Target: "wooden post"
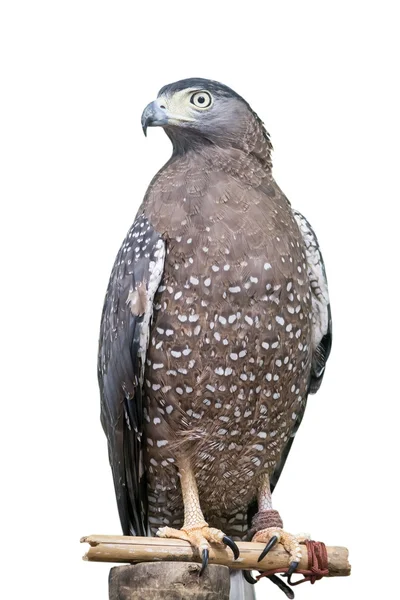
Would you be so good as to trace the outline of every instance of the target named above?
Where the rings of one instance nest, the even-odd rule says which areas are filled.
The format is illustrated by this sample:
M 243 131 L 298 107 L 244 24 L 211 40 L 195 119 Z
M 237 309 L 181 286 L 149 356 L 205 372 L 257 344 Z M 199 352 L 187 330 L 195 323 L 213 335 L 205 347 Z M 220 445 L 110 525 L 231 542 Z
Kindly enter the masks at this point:
M 209 565 L 200 578 L 200 565 L 192 562 L 144 562 L 134 565 L 119 566 L 111 569 L 109 579 L 109 600 L 229 600 L 230 580 L 228 567 L 221 565 Z

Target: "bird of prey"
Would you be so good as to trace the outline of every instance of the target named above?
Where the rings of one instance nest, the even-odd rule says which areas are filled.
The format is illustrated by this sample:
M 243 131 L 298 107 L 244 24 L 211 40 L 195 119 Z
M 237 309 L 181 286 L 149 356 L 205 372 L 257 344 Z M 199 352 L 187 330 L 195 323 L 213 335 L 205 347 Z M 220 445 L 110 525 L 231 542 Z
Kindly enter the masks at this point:
M 108 285 L 101 322 L 98 371 L 101 394 L 101 419 L 108 441 L 109 454 L 122 529 L 125 535 L 156 535 L 188 540 L 207 564 L 210 544 L 226 544 L 238 555 L 234 540 L 253 535 L 253 541 L 265 541 L 267 552 L 278 540 L 288 552 L 289 573 L 295 571 L 300 557 L 299 538 L 285 531 L 279 513 L 272 508 L 271 496 L 304 413 L 308 394 L 319 390 L 331 346 L 331 319 L 326 275 L 318 241 L 308 221 L 292 207 L 272 176 L 271 143 L 262 121 L 243 98 L 223 84 L 195 77 L 165 86 L 143 112 L 142 123 L 145 134 L 148 127 L 162 127 L 172 143 L 173 155 L 151 182 L 135 220 L 118 253 Z

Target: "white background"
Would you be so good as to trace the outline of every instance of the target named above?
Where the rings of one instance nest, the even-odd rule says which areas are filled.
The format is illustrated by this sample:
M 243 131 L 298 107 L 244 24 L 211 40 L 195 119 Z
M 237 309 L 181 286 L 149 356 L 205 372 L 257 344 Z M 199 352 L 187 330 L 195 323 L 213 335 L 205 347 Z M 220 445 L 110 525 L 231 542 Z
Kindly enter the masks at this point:
M 273 499 L 289 531 L 310 531 L 315 539 L 349 547 L 354 575 L 297 588 L 297 598 L 351 599 L 383 596 L 397 584 L 399 540 L 398 529 L 399 325 L 399 181 L 399 53 L 396 2 L 287 2 L 195 2 L 12 1 L 1 3 L 0 27 L 1 85 L 1 251 L 2 479 L 1 508 L 2 589 L 5 597 L 107 599 L 108 565 L 81 562 L 80 535 L 120 532 L 104 436 L 100 426 L 96 366 L 98 328 L 104 293 L 114 257 L 154 173 L 169 158 L 170 144 L 161 130 L 151 130 L 146 141 L 139 124 L 142 110 L 163 84 L 194 75 L 221 80 L 244 96 L 265 122 L 274 143 L 275 178 L 296 207 L 306 214 L 316 230 L 322 246 L 328 272 L 334 321 L 334 347 L 320 394 L 310 397 L 306 416 Z M 259 584 L 259 598 L 284 598 L 269 582 Z

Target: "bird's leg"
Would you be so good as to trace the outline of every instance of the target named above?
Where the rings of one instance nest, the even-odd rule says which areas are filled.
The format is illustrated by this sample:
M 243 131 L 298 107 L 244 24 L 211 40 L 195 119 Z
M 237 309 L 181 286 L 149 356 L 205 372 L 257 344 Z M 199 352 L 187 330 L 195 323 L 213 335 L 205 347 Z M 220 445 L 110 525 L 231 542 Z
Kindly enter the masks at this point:
M 261 561 L 276 543 L 281 543 L 289 555 L 289 568 L 287 574 L 289 578 L 297 568 L 301 558 L 301 553 L 300 544 L 308 537 L 304 535 L 294 535 L 284 531 L 282 521 L 278 512 L 272 508 L 272 504 L 269 478 L 266 474 L 261 481 L 257 494 L 258 502 L 258 511 L 252 521 L 252 531 L 255 531 L 251 541 L 256 542 L 265 542 L 266 545 L 258 560 Z
M 184 508 L 184 524 L 180 530 L 167 527 L 160 528 L 157 532 L 158 537 L 176 538 L 189 541 L 191 545 L 197 549 L 202 559 L 202 573 L 208 562 L 210 542 L 229 546 L 232 550 L 236 559 L 239 555 L 239 551 L 237 546 L 234 541 L 218 529 L 209 527 L 201 510 L 197 486 L 189 458 L 182 457 L 177 461 L 180 477 Z
M 257 495 L 258 505 L 258 511 L 252 520 L 252 526 L 251 533 L 253 542 L 263 542 L 267 544 L 258 559 L 259 563 L 266 555 L 277 543 L 281 543 L 289 555 L 287 574 L 289 584 L 290 578 L 297 568 L 301 558 L 301 554 L 300 543 L 309 537 L 305 535 L 293 535 L 283 530 L 283 525 L 279 512 L 273 509 L 272 505 L 269 476 L 265 475 L 261 481 L 259 486 Z M 288 598 L 294 598 L 294 593 L 277 575 L 271 575 L 267 577 L 283 591 Z M 250 583 L 256 583 L 250 572 L 245 573 L 245 579 Z

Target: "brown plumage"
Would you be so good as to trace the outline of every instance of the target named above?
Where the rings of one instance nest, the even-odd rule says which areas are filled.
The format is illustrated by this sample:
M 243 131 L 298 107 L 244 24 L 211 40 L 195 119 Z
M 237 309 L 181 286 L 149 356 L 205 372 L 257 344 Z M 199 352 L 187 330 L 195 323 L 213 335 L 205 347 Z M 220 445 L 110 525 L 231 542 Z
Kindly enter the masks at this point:
M 145 387 L 148 398 L 146 435 L 154 444 L 148 448 L 148 455 L 156 464 L 148 466 L 150 487 L 160 481 L 169 488 L 172 481 L 172 501 L 176 504 L 180 493 L 175 465 L 167 462 L 172 450 L 186 443 L 191 454 L 201 497 L 206 496 L 205 512 L 224 513 L 231 518 L 239 510 L 243 515 L 243 532 L 247 529 L 247 506 L 255 496 L 257 476 L 265 470 L 272 472 L 306 398 L 311 365 L 310 333 L 311 303 L 302 239 L 288 202 L 270 177 L 261 178 L 259 173 L 244 184 L 217 162 L 218 156 L 207 150 L 204 157 L 197 152 L 186 161 L 185 174 L 177 186 L 174 160 L 152 186 L 142 208 L 157 231 L 164 231 L 169 252 L 160 289 L 157 293 L 145 374 Z M 168 445 L 157 447 L 161 440 L 168 440 Z M 241 166 L 229 164 L 230 171 Z M 187 180 L 196 183 L 188 189 Z M 161 512 L 158 525 L 166 516 Z M 176 522 L 181 517 L 174 510 Z
M 267 476 L 274 487 L 304 411 L 310 387 L 318 388 L 330 347 L 330 318 L 325 273 L 317 241 L 307 221 L 293 210 L 271 175 L 271 145 L 262 123 L 244 100 L 223 85 L 205 80 L 186 80 L 162 89 L 157 100 L 143 113 L 144 126 L 161 124 L 173 142 L 174 154 L 152 181 L 135 222 L 117 258 L 105 302 L 100 343 L 99 377 L 102 394 L 102 422 L 107 434 L 121 519 L 125 533 L 144 533 L 148 526 L 154 534 L 159 526 L 181 527 L 184 517 L 178 471 L 183 460 L 195 479 L 205 520 L 229 535 L 243 537 L 249 528 L 249 513 Z M 192 103 L 202 95 L 213 100 L 209 111 Z

